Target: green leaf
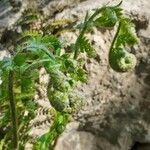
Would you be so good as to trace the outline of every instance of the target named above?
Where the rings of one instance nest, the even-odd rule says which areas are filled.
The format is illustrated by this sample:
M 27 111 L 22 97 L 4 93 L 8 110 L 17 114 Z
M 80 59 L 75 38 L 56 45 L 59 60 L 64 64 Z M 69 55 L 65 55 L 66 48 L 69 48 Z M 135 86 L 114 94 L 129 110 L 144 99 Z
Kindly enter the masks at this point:
M 61 52 L 61 49 L 59 48 L 55 50 L 55 55 L 60 56 Z
M 49 99 L 51 104 L 57 111 L 62 112 L 69 106 L 69 102 L 68 95 L 67 93 L 61 92 L 57 90 L 53 90 L 50 88 L 46 89 L 48 90 L 48 97 Z
M 59 49 L 60 51 L 61 47 L 61 44 L 59 40 L 54 36 L 53 35 L 49 35 L 43 36 L 39 34 L 35 34 L 33 37 L 31 33 L 31 37 L 26 43 L 28 50 L 30 47 L 30 50 L 41 49 L 45 50 L 45 51 L 49 56 L 50 54 L 50 52 L 54 52 L 55 55 L 57 53 L 55 52 Z M 27 36 L 30 36 L 30 34 L 27 34 Z
M 114 27 L 118 20 L 118 18 L 116 12 L 110 7 L 105 7 L 107 8 L 103 9 L 101 16 L 102 17 L 97 18 L 94 22 L 97 27 Z
M 53 46 L 54 51 L 61 48 L 61 44 L 59 40 L 57 40 L 59 39 L 52 35 L 47 35 L 43 37 L 41 42 L 45 44 L 45 45 L 49 45 Z
M 44 67 L 45 63 L 46 63 L 48 62 L 49 66 L 51 63 L 51 66 L 48 67 L 54 66 L 52 67 L 54 67 L 56 65 L 57 66 L 56 62 L 55 65 L 54 65 L 54 61 L 52 61 L 49 59 L 40 59 L 35 61 L 31 64 L 24 64 L 22 67 L 22 71 L 21 69 L 22 74 L 27 71 L 37 69 L 43 65 Z
M 27 58 L 27 55 L 24 53 L 19 53 L 14 57 L 13 61 L 14 60 L 15 65 L 20 66 L 24 64 Z
M 109 56 L 109 63 L 112 69 L 113 69 L 117 72 L 126 72 L 134 69 L 136 64 L 136 59 L 134 55 L 128 52 L 124 49 L 120 47 L 116 48 L 115 48 L 110 51 Z
M 50 132 L 47 133 L 43 135 L 39 138 L 37 144 L 36 142 L 36 146 L 35 144 L 33 149 L 35 150 L 39 149 L 40 150 L 49 150 L 50 141 L 51 143 L 52 141 L 54 136 L 56 136 L 56 133 L 54 132 L 48 133 Z
M 5 144 L 5 140 L 3 139 L 1 140 L 0 141 L 0 149 L 2 150 Z
M 4 57 L 0 64 L 1 70 L 6 71 L 12 70 L 13 66 L 13 63 L 12 58 Z
M 41 52 L 39 50 L 43 51 L 46 55 L 47 54 L 52 60 L 54 58 L 53 54 L 50 52 L 46 46 L 42 44 L 35 41 L 32 41 L 32 43 L 28 43 L 28 44 L 25 48 L 28 50 L 35 52 L 39 52 L 37 51 Z M 40 53 L 39 53 L 40 55 L 42 54 Z
M 87 82 L 87 74 L 85 70 L 81 68 L 78 68 L 74 74 L 71 74 L 71 77 L 76 81 Z
M 80 39 L 79 46 L 81 52 L 87 52 L 85 53 L 89 56 L 87 57 L 95 57 L 96 55 L 96 53 L 94 49 L 91 45 L 91 44 L 87 38 L 85 37 L 83 37 Z
M 126 46 L 125 45 L 125 44 L 130 45 L 130 46 L 138 43 L 139 41 L 136 34 L 135 30 L 134 25 L 129 18 L 123 18 L 121 21 L 121 27 L 116 43 L 116 47 L 118 47 L 122 45 Z

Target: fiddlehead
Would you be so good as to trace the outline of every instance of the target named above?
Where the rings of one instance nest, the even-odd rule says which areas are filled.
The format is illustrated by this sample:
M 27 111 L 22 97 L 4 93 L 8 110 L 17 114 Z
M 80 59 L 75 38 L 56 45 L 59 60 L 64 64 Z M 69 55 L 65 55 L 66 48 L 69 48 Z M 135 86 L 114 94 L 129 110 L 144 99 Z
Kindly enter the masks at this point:
M 114 38 L 109 51 L 109 63 L 111 68 L 117 72 L 126 72 L 131 70 L 135 68 L 136 62 L 136 57 L 132 54 L 127 51 L 126 50 L 126 46 L 133 46 L 133 45 L 138 43 L 138 39 L 135 32 L 134 26 L 130 19 L 124 16 L 123 11 L 119 6 L 120 6 L 122 2 L 121 2 L 117 5 L 112 7 L 106 6 L 103 7 L 97 10 L 94 14 L 89 17 L 87 13 L 84 23 L 79 36 L 75 44 L 75 53 L 74 58 L 76 59 L 79 51 L 81 52 L 85 52 L 88 54 L 89 52 L 87 53 L 87 49 L 90 49 L 90 53 L 92 53 L 91 48 L 87 47 L 87 46 L 82 39 L 85 39 L 85 33 L 88 28 L 93 26 L 107 28 L 111 28 L 118 24 L 117 30 Z
M 135 34 L 134 30 L 131 30 L 132 27 L 130 26 L 130 28 L 128 23 L 127 25 L 126 23 L 123 19 L 122 22 L 120 21 L 118 26 L 117 31 L 113 40 L 112 44 L 110 48 L 109 55 L 109 63 L 112 69 L 118 72 L 126 72 L 131 70 L 135 68 L 136 62 L 136 57 L 132 54 L 127 51 L 126 52 L 125 45 L 126 44 L 132 45 L 138 42 L 138 40 Z M 124 27 L 127 26 L 129 26 L 128 27 Z M 129 24 L 132 25 L 131 23 Z
M 118 47 L 119 48 L 114 48 L 110 50 L 109 55 L 109 63 L 112 69 L 118 72 L 126 72 L 131 70 L 135 68 L 136 62 L 136 57 L 132 54 L 126 51 L 124 48 Z

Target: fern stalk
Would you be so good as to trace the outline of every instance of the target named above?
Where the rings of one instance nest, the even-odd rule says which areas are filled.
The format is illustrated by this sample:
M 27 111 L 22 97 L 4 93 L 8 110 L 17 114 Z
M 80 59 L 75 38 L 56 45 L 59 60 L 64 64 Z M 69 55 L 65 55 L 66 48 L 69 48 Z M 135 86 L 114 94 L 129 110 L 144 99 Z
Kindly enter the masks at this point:
M 13 148 L 17 150 L 18 148 L 18 140 L 17 125 L 17 119 L 16 106 L 14 98 L 13 82 L 14 78 L 14 74 L 12 70 L 9 71 L 8 82 L 9 80 L 8 85 L 8 98 L 10 105 L 11 116 L 12 126 L 13 137 L 12 138 L 13 144 Z
M 119 22 L 119 24 L 117 28 L 117 30 L 114 37 L 110 47 L 109 53 L 113 50 L 114 46 L 119 34 L 121 27 L 121 22 Z

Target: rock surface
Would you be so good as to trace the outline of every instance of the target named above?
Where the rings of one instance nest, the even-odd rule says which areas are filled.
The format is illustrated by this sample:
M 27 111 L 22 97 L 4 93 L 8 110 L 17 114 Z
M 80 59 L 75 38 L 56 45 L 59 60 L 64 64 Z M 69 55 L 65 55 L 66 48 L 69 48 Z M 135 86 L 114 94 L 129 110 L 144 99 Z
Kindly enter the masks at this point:
M 138 62 L 134 71 L 122 74 L 114 72 L 108 65 L 108 50 L 115 31 L 107 31 L 94 28 L 92 33 L 87 35 L 94 45 L 97 52 L 97 59 L 87 60 L 86 66 L 89 76 L 89 80 L 87 84 L 77 86 L 79 91 L 85 95 L 85 105 L 81 111 L 74 117 L 77 122 L 71 123 L 64 133 L 59 138 L 56 145 L 55 150 L 126 150 L 130 150 L 135 142 L 142 142 L 140 143 L 150 142 L 150 85 L 150 26 L 149 22 L 150 18 L 150 3 L 146 0 L 141 0 L 133 1 L 124 0 L 122 6 L 126 11 L 126 13 L 132 17 L 135 23 L 137 32 L 141 42 L 138 46 L 132 47 L 130 51 L 136 55 Z M 77 23 L 83 19 L 87 10 L 91 10 L 109 2 L 105 0 L 83 0 L 81 2 L 73 0 L 44 0 L 42 1 L 38 1 L 38 8 L 40 5 L 45 16 L 48 16 L 50 20 L 65 19 L 77 20 Z M 76 39 L 76 33 L 72 32 L 66 32 L 60 35 L 62 39 L 72 42 Z M 11 23 L 7 20 L 0 19 L 0 32 L 12 27 L 15 22 Z M 0 9 L 0 17 L 3 15 L 4 11 L 1 6 Z M 139 150 L 144 150 L 144 148 L 139 147 Z M 20 14 L 20 11 L 13 14 Z M 40 134 L 42 131 L 40 127 Z M 11 6 L 7 8 L 11 9 Z M 0 7 L 2 4 L 1 0 Z M 34 130 L 38 133 L 36 129 Z

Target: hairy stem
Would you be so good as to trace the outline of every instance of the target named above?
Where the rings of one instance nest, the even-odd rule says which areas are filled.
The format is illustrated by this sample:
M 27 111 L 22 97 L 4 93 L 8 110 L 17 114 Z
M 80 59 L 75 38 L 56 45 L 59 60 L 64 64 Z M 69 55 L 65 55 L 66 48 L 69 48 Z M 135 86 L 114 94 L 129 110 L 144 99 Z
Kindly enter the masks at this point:
M 111 44 L 109 52 L 109 54 L 112 49 L 113 51 L 114 46 L 119 34 L 121 27 L 121 22 L 119 20 L 119 24 L 115 35 Z
M 14 75 L 13 71 L 11 71 L 9 72 L 8 81 L 8 98 L 10 105 L 11 116 L 12 126 L 13 135 L 12 139 L 13 143 L 13 148 L 16 150 L 17 150 L 18 146 L 18 140 L 17 125 L 17 119 L 16 106 L 15 102 L 14 97 L 13 85 Z

